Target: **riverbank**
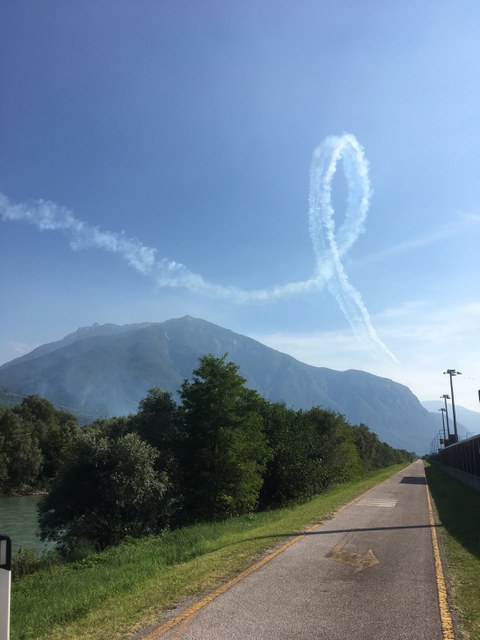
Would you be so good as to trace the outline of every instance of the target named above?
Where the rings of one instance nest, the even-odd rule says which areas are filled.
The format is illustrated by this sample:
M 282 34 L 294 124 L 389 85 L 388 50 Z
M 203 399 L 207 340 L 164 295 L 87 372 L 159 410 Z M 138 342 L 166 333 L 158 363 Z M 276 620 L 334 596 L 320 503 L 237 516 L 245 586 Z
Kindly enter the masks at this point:
M 21 497 L 41 496 L 48 493 L 47 485 L 43 483 L 34 487 L 28 485 L 21 485 L 15 489 L 10 490 L 7 492 L 0 492 L 0 498 Z
M 115 640 L 133 635 L 135 631 L 146 627 L 170 607 L 195 594 L 210 590 L 241 571 L 262 553 L 282 543 L 311 524 L 327 517 L 334 510 L 392 475 L 406 465 L 397 465 L 366 475 L 362 479 L 337 486 L 303 504 L 244 516 L 217 523 L 197 525 L 146 538 L 133 540 L 74 564 L 57 567 L 24 578 L 14 583 L 12 591 L 12 636 L 24 640 Z

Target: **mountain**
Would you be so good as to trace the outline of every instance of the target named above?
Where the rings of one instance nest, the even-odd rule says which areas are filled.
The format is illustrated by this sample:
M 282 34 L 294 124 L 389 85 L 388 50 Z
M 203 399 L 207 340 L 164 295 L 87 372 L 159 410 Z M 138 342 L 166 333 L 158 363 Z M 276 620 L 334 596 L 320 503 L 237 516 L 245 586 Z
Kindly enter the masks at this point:
M 21 403 L 22 401 L 28 394 L 22 395 L 0 386 L 0 408 L 12 408 Z M 84 425 L 94 421 L 98 416 L 87 414 L 78 409 L 55 404 L 55 408 L 60 411 L 65 411 L 75 416 L 79 424 Z
M 351 424 L 365 423 L 383 440 L 396 447 L 423 453 L 428 451 L 436 430 L 436 421 L 406 386 L 358 370 L 338 371 L 308 365 L 251 339 L 205 321 L 188 316 L 159 323 L 146 323 L 122 326 L 112 325 L 95 325 L 80 329 L 57 342 L 44 345 L 0 367 L 0 384 L 21 395 L 36 393 L 58 405 L 71 407 L 91 416 L 106 417 L 136 412 L 139 402 L 151 387 L 157 386 L 176 395 L 184 379 L 189 379 L 201 356 L 209 352 L 218 356 L 227 353 L 229 359 L 237 363 L 249 386 L 271 401 L 283 400 L 289 406 L 306 409 L 316 405 L 342 413 Z
M 0 387 L 0 407 L 12 408 L 21 402 L 23 398 L 21 395 L 14 392 L 4 387 Z

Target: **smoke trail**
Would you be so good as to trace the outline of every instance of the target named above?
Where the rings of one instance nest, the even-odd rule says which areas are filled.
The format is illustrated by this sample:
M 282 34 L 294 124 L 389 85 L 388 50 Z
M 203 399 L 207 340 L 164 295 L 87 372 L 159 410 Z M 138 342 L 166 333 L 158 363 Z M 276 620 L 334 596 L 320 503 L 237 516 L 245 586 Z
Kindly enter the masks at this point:
M 309 230 L 316 258 L 316 266 L 313 275 L 308 280 L 293 282 L 272 288 L 248 291 L 214 284 L 188 269 L 185 265 L 165 258 L 157 259 L 155 249 L 144 245 L 136 238 L 129 237 L 124 234 L 101 229 L 76 218 L 69 209 L 49 201 L 39 200 L 21 204 L 13 203 L 4 195 L 0 193 L 0 218 L 4 221 L 27 221 L 41 230 L 58 230 L 70 236 L 70 245 L 75 249 L 95 247 L 120 255 L 132 268 L 154 280 L 159 286 L 176 288 L 180 287 L 239 303 L 259 301 L 267 302 L 328 287 L 357 336 L 371 349 L 396 361 L 395 357 L 382 342 L 374 330 L 367 310 L 358 291 L 351 285 L 340 261 L 363 231 L 371 193 L 368 175 L 368 165 L 361 147 L 353 135 L 345 134 L 339 137 L 331 135 L 314 151 L 310 175 L 309 220 Z M 331 200 L 332 180 L 341 159 L 348 188 L 347 208 L 343 222 L 336 231 L 334 220 L 334 211 Z
M 330 136 L 314 152 L 311 169 L 309 208 L 309 229 L 316 256 L 316 268 L 320 284 L 326 281 L 328 289 L 332 293 L 355 333 L 372 351 L 377 351 L 397 362 L 397 360 L 380 339 L 373 326 L 360 294 L 349 281 L 342 264 L 341 259 L 364 230 L 364 223 L 368 210 L 371 192 L 368 174 L 368 164 L 361 147 L 353 135 L 345 134 L 340 137 Z M 343 160 L 343 168 L 348 188 L 347 208 L 343 222 L 339 228 L 335 229 L 334 212 L 331 200 L 332 182 L 339 159 Z
M 125 235 L 99 229 L 75 218 L 69 209 L 49 201 L 39 200 L 28 203 L 16 204 L 12 203 L 5 195 L 0 193 L 0 218 L 5 221 L 27 221 L 42 230 L 57 230 L 70 233 L 71 239 L 70 243 L 73 249 L 85 248 L 90 246 L 121 254 L 134 269 L 145 275 L 151 272 L 155 264 L 155 249 L 148 248 L 135 238 L 129 238 Z

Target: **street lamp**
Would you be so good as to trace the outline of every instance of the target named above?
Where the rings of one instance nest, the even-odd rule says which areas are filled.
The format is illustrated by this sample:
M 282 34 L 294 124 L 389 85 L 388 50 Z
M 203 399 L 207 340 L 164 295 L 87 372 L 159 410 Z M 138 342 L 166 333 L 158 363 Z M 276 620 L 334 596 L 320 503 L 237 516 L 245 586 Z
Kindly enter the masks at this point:
M 446 417 L 447 430 L 448 438 L 448 442 L 450 445 L 450 440 L 451 436 L 450 435 L 449 424 L 449 420 L 447 406 L 447 399 L 450 399 L 450 396 L 448 394 L 444 394 L 444 395 L 439 397 L 444 398 L 445 405 L 445 409 L 444 409 Z
M 453 376 L 462 375 L 461 372 L 458 372 L 454 369 L 448 369 L 443 373 L 449 375 L 450 377 L 451 395 L 454 426 L 455 437 L 455 441 L 458 441 L 458 436 L 456 416 L 453 387 Z
M 444 440 L 444 446 L 447 446 L 447 442 L 445 428 L 445 415 L 446 409 L 444 408 L 437 409 L 443 413 L 441 413 L 442 417 L 443 432 Z

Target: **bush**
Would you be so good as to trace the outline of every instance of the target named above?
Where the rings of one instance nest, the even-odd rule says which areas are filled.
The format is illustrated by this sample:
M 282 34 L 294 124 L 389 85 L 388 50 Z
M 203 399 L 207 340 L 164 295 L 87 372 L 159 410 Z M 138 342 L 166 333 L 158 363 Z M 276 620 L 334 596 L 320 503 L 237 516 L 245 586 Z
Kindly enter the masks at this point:
M 17 580 L 23 577 L 54 566 L 61 564 L 61 559 L 56 550 L 45 550 L 40 554 L 33 549 L 20 547 L 12 559 L 12 579 Z
M 94 430 L 86 430 L 73 437 L 63 462 L 52 484 L 50 492 L 42 498 L 38 506 L 40 528 L 43 540 L 49 539 L 56 542 L 60 547 L 63 557 L 72 558 L 83 557 L 89 554 L 90 548 L 100 551 L 123 540 L 127 536 L 139 537 L 165 526 L 165 498 L 168 482 L 166 475 L 158 472 L 154 466 L 158 455 L 155 449 L 143 441 L 135 434 L 127 434 L 113 441 Z
M 20 547 L 12 559 L 12 579 L 15 580 L 27 575 L 37 572 L 41 566 L 40 558 L 37 552 L 33 549 Z

